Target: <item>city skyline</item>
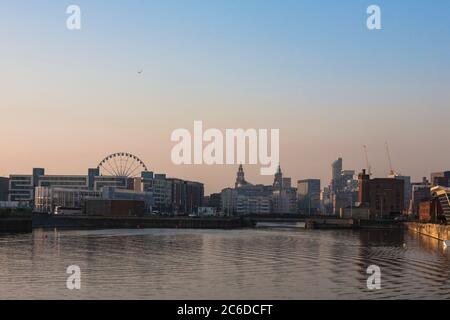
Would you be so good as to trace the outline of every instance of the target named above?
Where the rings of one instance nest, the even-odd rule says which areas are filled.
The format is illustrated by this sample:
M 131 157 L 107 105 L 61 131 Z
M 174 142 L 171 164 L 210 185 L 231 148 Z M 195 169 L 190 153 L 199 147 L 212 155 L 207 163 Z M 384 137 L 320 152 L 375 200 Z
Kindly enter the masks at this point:
M 222 170 L 221 178 L 218 189 L 214 189 L 205 182 L 207 176 L 201 176 L 197 179 L 188 179 L 189 174 L 181 175 L 176 176 L 165 170 L 155 170 L 151 167 L 148 167 L 148 171 L 158 174 L 165 174 L 170 178 L 179 178 L 202 183 L 205 188 L 205 195 L 216 193 L 220 193 L 224 189 L 234 186 L 236 173 L 241 165 L 221 165 L 221 167 L 231 168 L 228 170 Z M 0 177 L 4 177 L 8 178 L 11 175 L 31 175 L 33 168 L 45 168 L 46 174 L 53 175 L 76 175 L 86 176 L 88 168 L 97 168 L 98 164 L 97 165 L 85 167 L 83 172 L 66 170 L 60 171 L 55 171 L 50 168 L 43 166 L 31 166 L 28 171 L 21 172 L 17 171 L 6 173 L 0 173 Z M 323 179 L 318 177 L 310 176 L 297 177 L 291 174 L 282 163 L 280 165 L 284 173 L 292 179 L 292 186 L 296 187 L 298 181 L 312 179 L 316 179 L 321 180 L 322 188 L 331 186 L 332 174 L 332 163 L 341 157 L 334 159 L 330 162 Z M 253 183 L 269 185 L 273 182 L 274 175 L 264 176 L 260 175 L 258 165 L 247 165 L 243 165 L 247 180 Z M 448 169 L 442 169 L 438 170 L 433 170 L 417 178 L 400 171 L 395 171 L 396 175 L 411 177 L 411 182 L 415 182 L 420 183 L 423 178 L 429 179 L 432 174 L 438 172 L 446 171 Z M 354 171 L 356 179 L 358 174 L 367 169 L 366 166 L 362 166 L 360 170 L 346 166 L 346 159 L 343 157 L 342 173 L 346 170 Z M 373 177 L 380 178 L 386 178 L 391 177 L 389 165 L 385 175 L 377 175 L 371 163 Z M 231 175 L 223 175 L 227 171 L 231 171 Z M 206 167 L 212 167 L 205 165 L 200 165 L 199 168 Z M 105 176 L 112 175 L 105 171 Z M 190 164 L 184 167 L 191 167 Z
M 132 1 L 125 4 L 102 1 L 76 1 L 82 10 L 83 23 L 80 31 L 68 31 L 65 24 L 68 2 L 41 1 L 38 6 L 22 1 L 0 5 L 0 35 L 3 39 L 1 67 L 2 110 L 0 175 L 29 172 L 32 167 L 46 167 L 50 173 L 80 174 L 111 152 L 127 151 L 142 157 L 153 171 L 204 182 L 209 194 L 232 184 L 236 166 L 175 166 L 170 162 L 171 134 L 175 129 L 190 127 L 195 120 L 201 120 L 210 128 L 280 128 L 280 158 L 284 172 L 295 179 L 318 178 L 325 182 L 330 180 L 329 163 L 340 156 L 344 158 L 344 168 L 358 171 L 365 167 L 362 145 L 367 145 L 374 176 L 384 177 L 390 171 L 383 143 L 389 141 L 395 170 L 418 181 L 429 173 L 447 169 L 450 149 L 440 137 L 448 134 L 450 67 L 449 21 L 446 16 L 450 9 L 449 2 L 437 1 L 431 7 L 425 0 L 406 4 L 386 1 L 377 1 L 382 11 L 382 30 L 370 31 L 366 27 L 368 1 L 340 2 L 322 0 L 312 3 L 289 1 L 284 3 L 249 1 L 243 4 L 230 1 L 154 2 Z M 270 183 L 271 177 L 261 177 L 257 171 L 259 167 L 246 165 L 246 172 L 257 183 Z

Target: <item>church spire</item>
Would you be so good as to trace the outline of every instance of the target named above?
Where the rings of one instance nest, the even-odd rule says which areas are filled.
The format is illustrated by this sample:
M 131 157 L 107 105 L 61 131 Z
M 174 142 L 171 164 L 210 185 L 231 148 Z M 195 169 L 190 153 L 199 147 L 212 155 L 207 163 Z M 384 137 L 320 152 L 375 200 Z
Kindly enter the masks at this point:
M 280 166 L 279 164 L 277 173 L 275 175 L 273 186 L 275 190 L 281 190 L 283 185 L 283 176 L 281 168 L 281 164 Z
M 237 176 L 235 184 L 235 188 L 237 188 L 247 184 L 246 180 L 245 179 L 245 175 L 242 164 L 240 164 L 237 174 Z

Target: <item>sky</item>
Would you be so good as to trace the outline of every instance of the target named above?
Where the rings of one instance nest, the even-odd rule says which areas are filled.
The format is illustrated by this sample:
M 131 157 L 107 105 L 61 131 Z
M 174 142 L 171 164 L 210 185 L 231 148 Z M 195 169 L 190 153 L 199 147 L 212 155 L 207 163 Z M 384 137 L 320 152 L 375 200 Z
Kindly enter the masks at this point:
M 389 142 L 394 170 L 418 180 L 432 172 L 450 169 L 450 107 L 450 2 L 446 0 L 383 1 L 347 0 L 245 0 L 141 0 L 119 1 L 91 0 L 53 1 L 0 0 L 0 177 L 15 173 L 30 173 L 33 167 L 44 167 L 50 174 L 86 174 L 88 167 L 95 167 L 106 155 L 117 152 L 130 152 L 141 158 L 150 170 L 205 183 L 206 193 L 215 192 L 234 184 L 237 165 L 219 166 L 175 166 L 171 160 L 171 133 L 178 128 L 193 130 L 194 120 L 201 120 L 206 128 L 229 129 L 239 128 L 280 129 L 280 159 L 284 174 L 294 179 L 321 178 L 323 186 L 329 183 L 331 172 L 330 163 L 339 156 L 344 158 L 344 168 L 359 171 L 365 167 L 363 145 L 367 145 L 374 176 L 385 177 L 389 170 L 384 141 Z M 81 30 L 69 31 L 66 27 L 66 7 L 76 3 L 81 9 Z M 381 8 L 382 30 L 367 30 L 367 7 L 373 3 Z M 273 177 L 259 175 L 260 166 L 245 166 L 247 180 L 256 183 L 272 183 Z

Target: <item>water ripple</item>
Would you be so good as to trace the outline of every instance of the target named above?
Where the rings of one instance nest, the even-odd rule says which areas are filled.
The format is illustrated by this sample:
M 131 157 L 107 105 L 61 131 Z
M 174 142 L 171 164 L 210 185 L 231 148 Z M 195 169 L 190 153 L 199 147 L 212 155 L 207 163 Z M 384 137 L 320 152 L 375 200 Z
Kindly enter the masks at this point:
M 282 229 L 240 230 L 225 231 L 219 230 L 151 230 L 51 231 L 37 230 L 31 235 L 0 236 L 0 298 L 5 299 L 197 299 L 428 299 L 433 298 L 450 299 L 450 255 L 441 246 L 438 241 L 399 231 L 318 231 Z M 82 290 L 72 292 L 66 288 L 66 267 L 73 264 L 79 265 L 82 271 Z M 367 289 L 367 267 L 374 264 L 382 270 L 382 290 L 372 291 Z

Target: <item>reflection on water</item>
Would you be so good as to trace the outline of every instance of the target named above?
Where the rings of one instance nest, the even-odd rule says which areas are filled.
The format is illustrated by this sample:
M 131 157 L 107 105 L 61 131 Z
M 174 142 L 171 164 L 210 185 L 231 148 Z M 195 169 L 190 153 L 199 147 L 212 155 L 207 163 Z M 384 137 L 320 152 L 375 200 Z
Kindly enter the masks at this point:
M 70 299 L 230 299 L 411 299 L 450 299 L 450 255 L 437 240 L 402 231 L 373 231 L 278 229 L 224 231 L 220 230 L 162 230 L 36 231 L 31 235 L 18 235 L 0 236 L 0 298 L 49 299 L 65 298 Z M 66 268 L 70 265 L 80 265 L 82 273 L 82 288 L 79 292 L 66 289 Z M 378 265 L 382 272 L 382 289 L 378 291 L 369 291 L 366 286 L 367 266 Z

